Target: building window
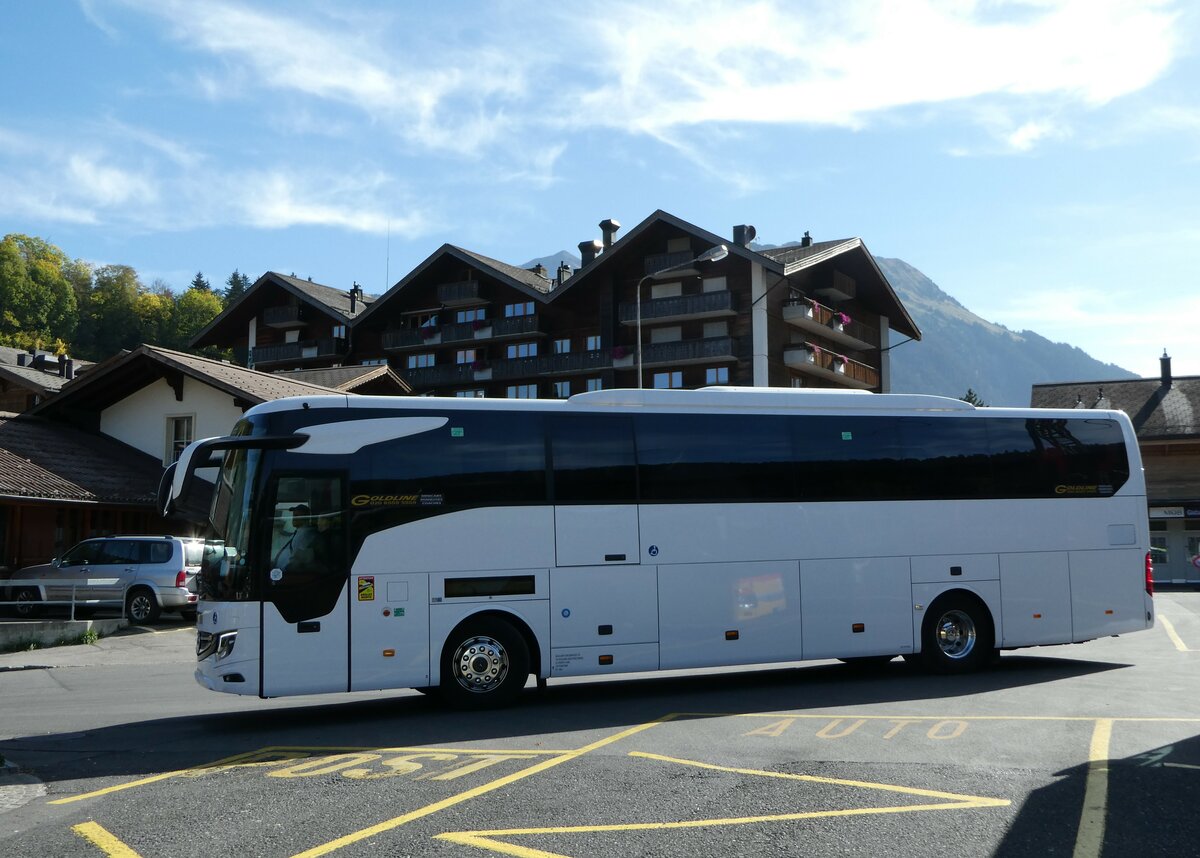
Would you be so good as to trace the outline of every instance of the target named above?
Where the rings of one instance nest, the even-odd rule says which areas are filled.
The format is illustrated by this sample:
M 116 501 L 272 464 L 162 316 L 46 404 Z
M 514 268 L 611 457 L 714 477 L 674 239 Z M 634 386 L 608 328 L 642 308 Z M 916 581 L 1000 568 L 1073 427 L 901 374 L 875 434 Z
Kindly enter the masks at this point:
M 586 380 L 586 387 L 587 391 L 598 391 L 603 389 L 603 380 L 600 378 L 590 378 Z
M 167 442 L 165 464 L 169 464 L 178 460 L 179 456 L 184 448 L 194 440 L 194 417 L 191 415 L 166 417 Z
M 565 354 L 570 352 L 570 348 L 571 342 L 569 338 L 564 339 L 558 339 L 554 341 L 554 354 Z
M 681 371 L 671 371 L 669 372 L 655 373 L 653 377 L 653 387 L 657 389 L 663 389 L 682 388 L 682 375 Z
M 291 329 L 284 332 L 284 343 L 289 344 L 298 343 L 300 338 L 300 331 L 297 329 Z
M 484 321 L 486 318 L 486 307 L 478 307 L 456 311 L 456 323 L 466 323 L 478 321 Z
M 336 339 L 345 339 L 347 330 L 346 325 L 342 324 L 333 326 L 332 337 Z
M 513 385 L 507 387 L 506 397 L 512 399 L 532 399 L 537 398 L 537 384 L 526 384 L 524 385 Z
M 455 392 L 455 398 L 485 398 L 485 391 L 482 389 L 470 389 L 466 390 L 460 390 Z
M 387 359 L 382 358 L 380 359 L 369 359 L 360 361 L 360 365 L 365 366 L 378 366 L 387 365 Z
M 434 354 L 430 353 L 417 354 L 409 355 L 407 359 L 407 368 L 410 369 L 430 367 L 434 366 Z
M 702 281 L 702 291 L 706 293 L 710 292 L 727 291 L 727 282 L 725 276 L 705 278 Z
M 557 381 L 553 383 L 554 396 L 557 398 L 568 398 L 570 395 L 570 381 Z
M 474 363 L 478 359 L 477 355 L 478 349 L 462 349 L 456 351 L 456 364 L 461 365 Z
M 517 303 L 509 304 L 505 305 L 505 318 L 534 315 L 534 303 L 531 301 Z
M 521 343 L 515 343 L 507 345 L 507 355 L 508 359 L 531 357 L 537 356 L 538 350 L 538 346 L 537 342 L 525 342 Z
M 706 369 L 706 385 L 721 385 L 729 383 L 729 371 L 728 367 L 711 367 Z
M 597 351 L 601 349 L 601 337 L 597 335 L 593 336 L 588 336 L 586 339 L 586 351 Z

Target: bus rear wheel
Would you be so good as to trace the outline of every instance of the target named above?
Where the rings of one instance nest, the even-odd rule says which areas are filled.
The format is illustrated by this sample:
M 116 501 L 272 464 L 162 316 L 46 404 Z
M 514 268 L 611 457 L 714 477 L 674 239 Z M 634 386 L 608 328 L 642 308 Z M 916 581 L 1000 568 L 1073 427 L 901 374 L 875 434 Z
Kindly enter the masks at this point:
M 528 679 L 530 660 L 528 647 L 523 637 L 512 624 L 498 617 L 492 616 L 469 620 L 460 625 L 448 639 L 442 653 L 440 694 L 450 704 L 459 708 L 479 709 L 503 706 L 513 703 Z
M 922 627 L 922 644 L 921 659 L 923 666 L 931 672 L 944 674 L 965 673 L 979 670 L 990 660 L 994 643 L 994 627 L 986 606 L 979 599 L 959 594 L 950 594 L 939 599 L 930 607 Z

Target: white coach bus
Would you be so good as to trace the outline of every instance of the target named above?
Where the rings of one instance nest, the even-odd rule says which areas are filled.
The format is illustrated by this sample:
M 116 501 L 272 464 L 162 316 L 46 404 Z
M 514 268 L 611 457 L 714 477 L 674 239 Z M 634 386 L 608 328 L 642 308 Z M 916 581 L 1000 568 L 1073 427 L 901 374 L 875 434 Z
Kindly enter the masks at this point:
M 210 516 L 213 535 L 201 574 L 196 679 L 210 689 L 262 697 L 411 687 L 437 690 L 460 707 L 509 703 L 532 675 L 543 678 L 818 659 L 885 660 L 901 655 L 942 673 L 983 667 L 999 649 L 1077 642 L 1153 627 L 1146 490 L 1133 428 L 1123 412 L 981 408 L 942 397 L 827 391 L 712 388 L 693 391 L 602 390 L 556 401 L 327 396 L 274 401 L 251 408 L 229 436 L 194 442 L 164 479 L 161 504 L 168 512 L 187 494 L 196 468 L 220 465 Z

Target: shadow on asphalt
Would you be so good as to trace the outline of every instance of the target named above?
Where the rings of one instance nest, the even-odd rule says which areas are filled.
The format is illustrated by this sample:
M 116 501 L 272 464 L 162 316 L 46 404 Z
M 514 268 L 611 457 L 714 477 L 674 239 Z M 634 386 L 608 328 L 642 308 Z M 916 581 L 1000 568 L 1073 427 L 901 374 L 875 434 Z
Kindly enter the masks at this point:
M 992 670 L 963 676 L 929 676 L 898 660 L 871 671 L 848 665 L 824 663 L 785 668 L 667 677 L 657 674 L 629 679 L 552 685 L 540 691 L 529 685 L 516 706 L 498 711 L 467 712 L 444 709 L 435 698 L 402 691 L 391 697 L 364 699 L 349 695 L 238 701 L 256 708 L 132 722 L 79 733 L 17 737 L 0 743 L 0 752 L 19 760 L 45 781 L 142 777 L 210 764 L 222 758 L 268 746 L 371 747 L 419 746 L 500 740 L 518 743 L 528 735 L 619 730 L 672 713 L 729 714 L 815 710 L 870 704 L 941 700 L 1055 682 L 1125 668 L 1125 664 L 1006 654 Z M 568 738 L 567 748 L 584 742 Z M 223 696 L 211 696 L 219 707 Z

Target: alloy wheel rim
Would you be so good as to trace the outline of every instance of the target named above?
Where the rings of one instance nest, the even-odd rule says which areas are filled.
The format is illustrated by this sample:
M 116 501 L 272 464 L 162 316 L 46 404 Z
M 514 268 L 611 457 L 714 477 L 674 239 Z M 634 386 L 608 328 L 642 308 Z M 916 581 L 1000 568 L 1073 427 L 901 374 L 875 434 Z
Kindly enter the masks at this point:
M 474 693 L 486 693 L 494 690 L 502 684 L 509 670 L 509 660 L 507 652 L 501 643 L 493 638 L 485 636 L 474 636 L 464 642 L 457 648 L 452 663 L 452 667 L 455 678 L 461 687 Z
M 977 630 L 973 619 L 965 612 L 954 610 L 944 613 L 939 619 L 936 632 L 938 646 L 943 655 L 956 660 L 968 657 L 974 649 L 977 638 Z

